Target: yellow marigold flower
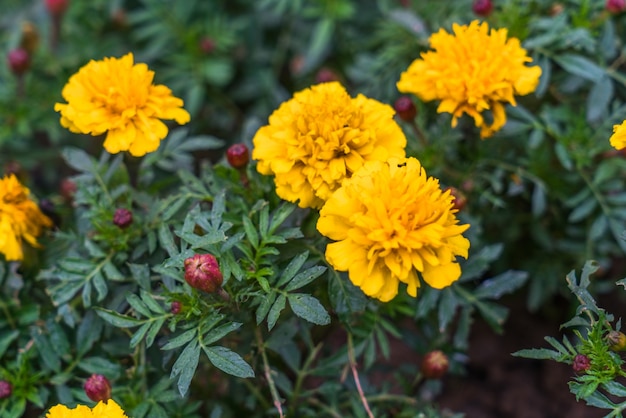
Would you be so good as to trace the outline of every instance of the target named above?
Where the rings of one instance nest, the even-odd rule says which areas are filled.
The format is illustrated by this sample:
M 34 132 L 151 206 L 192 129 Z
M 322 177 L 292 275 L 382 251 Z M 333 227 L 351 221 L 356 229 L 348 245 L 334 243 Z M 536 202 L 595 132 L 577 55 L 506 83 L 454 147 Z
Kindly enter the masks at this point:
M 107 133 L 103 147 L 112 154 L 127 150 L 134 156 L 142 156 L 157 149 L 162 139 L 166 137 L 169 129 L 160 119 L 173 120 L 182 125 L 190 121 L 190 114 L 182 108 L 183 100 L 173 96 L 171 90 L 164 85 L 152 85 L 154 72 L 149 70 L 145 63 L 133 64 L 133 54 L 129 53 L 121 58 L 105 58 L 101 61 L 90 61 L 71 77 L 61 93 L 68 104 L 56 103 L 54 110 L 61 113 L 61 125 L 74 133 L 90 134 L 95 136 Z
M 609 140 L 611 145 L 618 150 L 620 150 L 626 147 L 626 121 L 623 121 L 622 124 L 613 126 L 613 133 Z
M 430 45 L 433 50 L 421 54 L 421 58 L 415 60 L 401 76 L 397 84 L 398 91 L 415 94 L 424 101 L 441 100 L 437 112 L 447 112 L 452 114 L 452 127 L 456 126 L 458 117 L 466 113 L 473 118 L 477 127 L 481 128 L 480 138 L 489 137 L 505 125 L 506 119 L 504 104 L 509 103 L 516 106 L 514 95 L 526 95 L 536 90 L 541 74 L 541 68 L 537 66 L 528 67 L 524 64 L 532 61 L 516 37 L 507 39 L 507 29 L 489 29 L 487 22 L 474 21 L 467 25 L 453 24 L 453 35 L 441 29 L 430 37 Z M 492 125 L 487 124 L 482 113 L 487 110 L 491 110 L 493 118 Z
M 22 239 L 26 241 L 33 246 L 38 247 L 36 239 L 42 232 L 44 228 L 52 226 L 52 221 L 42 213 L 38 206 L 30 197 L 30 190 L 23 186 L 14 175 L 11 174 L 0 179 L 0 253 L 4 254 L 7 261 L 18 261 L 23 259 Z
M 70 409 L 63 405 L 57 405 L 51 408 L 45 418 L 128 418 L 122 408 L 112 400 L 108 400 L 105 404 L 104 400 L 100 402 L 92 409 L 83 405 L 78 405 L 76 408 Z
M 470 242 L 461 235 L 470 225 L 459 225 L 453 207 L 453 198 L 448 191 L 442 191 L 437 179 L 428 177 L 416 158 L 392 159 L 387 162 L 368 162 L 339 188 L 327 201 L 321 210 L 317 226 L 318 231 L 336 242 L 329 244 L 326 249 L 326 259 L 338 271 L 348 271 L 350 280 L 366 294 L 382 301 L 389 301 L 397 295 L 399 282 L 407 283 L 407 293 L 415 298 L 420 283 L 416 271 L 420 272 L 423 279 L 431 286 L 439 289 L 449 285 L 460 277 L 461 271 L 455 256 L 467 257 Z
M 339 82 L 329 82 L 316 85 L 294 94 L 293 98 L 282 104 L 269 118 L 269 124 L 260 128 L 253 139 L 254 147 L 252 158 L 258 161 L 257 170 L 264 175 L 275 175 L 276 193 L 284 200 L 298 203 L 300 207 L 320 208 L 324 202 L 338 187 L 367 161 L 377 160 L 384 161 L 391 157 L 405 157 L 406 139 L 401 129 L 393 119 L 394 111 L 392 107 L 361 95 L 353 99 Z

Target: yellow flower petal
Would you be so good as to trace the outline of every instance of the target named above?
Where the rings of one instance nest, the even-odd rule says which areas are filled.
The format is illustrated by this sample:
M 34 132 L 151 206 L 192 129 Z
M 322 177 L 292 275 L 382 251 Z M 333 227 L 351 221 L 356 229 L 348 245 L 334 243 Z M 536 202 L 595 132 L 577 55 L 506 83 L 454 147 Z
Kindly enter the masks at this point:
M 448 285 L 460 277 L 460 269 L 455 257 L 467 257 L 470 242 L 461 235 L 470 225 L 458 225 L 450 193 L 441 191 L 438 180 L 428 177 L 416 158 L 403 159 L 391 159 L 387 162 L 373 161 L 366 163 L 336 190 L 321 209 L 317 227 L 320 233 L 336 241 L 327 245 L 326 259 L 337 271 L 347 271 L 351 281 L 368 295 L 386 302 L 397 295 L 399 282 L 407 283 L 407 294 L 416 296 L 419 285 L 418 270 L 427 282 L 435 287 L 440 288 Z
M 453 114 L 451 126 L 455 127 L 460 116 L 466 114 L 472 117 L 477 127 L 481 128 L 481 138 L 489 137 L 499 130 L 506 122 L 504 103 L 516 105 L 514 96 L 532 93 L 537 87 L 541 73 L 541 68 L 537 66 L 529 67 L 525 64 L 532 61 L 516 38 L 507 38 L 507 29 L 489 29 L 487 22 L 474 21 L 467 25 L 453 24 L 453 34 L 449 33 L 442 29 L 430 37 L 431 51 L 425 52 L 402 73 L 397 85 L 398 91 L 414 94 L 424 101 L 441 100 L 437 111 Z M 492 125 L 486 125 L 482 113 L 488 110 L 492 111 L 493 121 Z
M 57 103 L 53 109 L 61 114 L 60 124 L 74 133 L 90 134 L 95 136 L 108 133 L 103 147 L 110 153 L 128 151 L 135 156 L 142 156 L 157 149 L 161 140 L 167 136 L 168 128 L 161 120 L 174 120 L 181 125 L 190 121 L 190 114 L 182 108 L 184 101 L 173 96 L 171 90 L 163 85 L 153 85 L 154 72 L 149 70 L 146 64 L 133 64 L 133 55 L 130 53 L 120 58 L 105 58 L 101 61 L 91 61 L 71 77 L 62 91 L 63 98 L 69 103 Z
M 301 207 L 320 208 L 332 193 L 338 189 L 344 179 L 348 178 L 367 161 L 384 161 L 391 157 L 405 157 L 406 139 L 401 129 L 393 119 L 394 112 L 391 107 L 361 95 L 352 99 L 338 81 L 316 85 L 294 94 L 293 98 L 282 104 L 269 118 L 269 124 L 260 128 L 253 139 L 254 147 L 251 158 L 258 161 L 257 170 L 263 175 L 274 175 L 277 194 L 283 199 L 297 203 Z
M 26 241 L 33 246 L 38 246 L 36 239 L 42 233 L 44 229 L 53 226 L 52 221 L 42 213 L 38 206 L 30 197 L 30 191 L 19 183 L 17 178 L 12 174 L 0 179 L 0 251 L 7 261 L 18 261 L 23 259 L 22 241 Z

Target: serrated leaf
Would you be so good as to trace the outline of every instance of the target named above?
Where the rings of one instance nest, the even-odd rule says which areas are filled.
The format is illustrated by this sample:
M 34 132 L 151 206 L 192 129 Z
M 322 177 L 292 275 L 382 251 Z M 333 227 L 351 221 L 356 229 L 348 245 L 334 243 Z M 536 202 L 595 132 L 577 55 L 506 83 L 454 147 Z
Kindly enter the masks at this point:
M 121 281 L 125 279 L 125 277 L 119 270 L 111 261 L 107 261 L 103 266 L 103 270 L 109 280 L 117 281 Z
M 170 377 L 173 378 L 179 375 L 177 386 L 180 394 L 184 397 L 188 390 L 192 379 L 199 362 L 200 350 L 197 340 L 192 340 L 183 350 L 173 366 Z
M 18 338 L 19 334 L 19 330 L 13 330 L 11 331 L 7 330 L 3 330 L 3 332 L 0 332 L 0 360 L 12 342 Z
M 448 325 L 456 315 L 456 310 L 460 303 L 459 299 L 456 296 L 452 288 L 449 287 L 442 290 L 440 299 L 438 312 L 439 330 L 442 334 L 445 331 Z
M 128 328 L 138 326 L 144 323 L 146 321 L 137 319 L 127 316 L 120 314 L 114 311 L 98 307 L 95 307 L 97 315 L 109 323 L 119 328 Z
M 528 278 L 528 273 L 523 271 L 509 270 L 495 277 L 484 281 L 478 286 L 474 292 L 474 296 L 479 299 L 489 298 L 494 299 L 498 299 L 505 294 L 511 293 L 524 285 L 524 284 Z
M 149 318 L 152 316 L 150 311 L 143 301 L 135 294 L 129 294 L 126 296 L 126 300 L 135 311 L 140 314 L 147 318 Z
M 67 164 L 71 167 L 80 172 L 86 173 L 90 173 L 95 171 L 94 163 L 91 157 L 84 150 L 77 148 L 71 147 L 67 147 L 62 150 L 62 156 Z
M 242 220 L 245 233 L 251 245 L 256 249 L 258 248 L 259 244 L 259 236 L 254 225 L 251 220 L 247 216 L 243 216 Z
M 210 330 L 203 338 L 203 344 L 207 346 L 221 339 L 225 336 L 241 327 L 242 323 L 235 322 L 231 322 L 220 326 L 220 327 Z
M 159 226 L 158 235 L 159 241 L 161 245 L 167 252 L 170 257 L 174 257 L 178 255 L 178 251 L 175 245 L 173 235 L 169 228 L 169 224 L 164 223 Z
M 613 81 L 608 75 L 604 75 L 593 85 L 587 97 L 586 118 L 588 122 L 593 122 L 598 120 L 607 114 L 609 104 L 613 97 Z
M 197 334 L 197 329 L 193 328 L 184 332 L 176 337 L 169 340 L 161 349 L 164 350 L 169 350 L 180 347 L 185 344 L 192 340 Z
M 291 291 L 296 290 L 305 286 L 323 274 L 327 269 L 326 267 L 322 266 L 315 266 L 308 269 L 297 274 L 288 284 L 285 289 L 287 291 Z
M 284 270 L 279 280 L 276 285 L 277 287 L 281 287 L 291 280 L 305 263 L 309 255 L 309 251 L 306 251 L 293 258 Z
M 269 312 L 275 301 L 277 296 L 277 292 L 273 292 L 259 297 L 263 300 L 262 301 L 256 311 L 256 320 L 257 326 L 265 319 Z
M 140 295 L 141 299 L 150 310 L 155 313 L 160 314 L 164 314 L 165 312 L 164 308 L 153 298 L 152 294 L 143 289 L 140 290 Z
M 273 212 L 269 230 L 269 234 L 273 234 L 276 230 L 289 216 L 296 208 L 295 204 L 285 203 Z
M 286 297 L 283 295 L 279 295 L 269 311 L 267 319 L 268 326 L 268 330 L 271 330 L 275 325 L 280 315 L 281 311 L 285 308 L 286 302 Z
M 152 324 L 151 322 L 145 322 L 135 331 L 131 338 L 130 343 L 130 348 L 134 348 L 142 341 L 149 330 Z
M 217 346 L 211 347 L 203 347 L 205 353 L 212 364 L 217 368 L 231 375 L 242 378 L 250 378 L 255 377 L 255 373 L 251 367 L 240 355 L 225 347 Z
M 577 54 L 564 54 L 552 57 L 555 61 L 568 72 L 570 73 L 591 81 L 596 82 L 602 78 L 606 74 L 605 70 L 585 57 Z
M 146 336 L 145 342 L 147 348 L 151 347 L 156 337 L 160 331 L 164 324 L 167 319 L 168 318 L 164 316 L 157 319 L 151 323 L 151 326 Z
M 297 316 L 317 325 L 326 325 L 330 323 L 330 317 L 328 313 L 318 300 L 313 296 L 305 294 L 289 294 L 287 298 L 293 311 Z

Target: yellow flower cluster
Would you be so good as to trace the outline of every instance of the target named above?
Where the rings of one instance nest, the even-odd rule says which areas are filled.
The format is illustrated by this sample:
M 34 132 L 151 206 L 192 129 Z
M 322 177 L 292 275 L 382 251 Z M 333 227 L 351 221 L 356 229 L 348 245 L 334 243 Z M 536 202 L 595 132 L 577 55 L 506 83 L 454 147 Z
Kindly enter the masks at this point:
M 97 136 L 106 133 L 106 138 L 103 146 L 110 154 L 128 150 L 133 156 L 142 156 L 157 149 L 161 140 L 167 136 L 168 128 L 160 119 L 173 120 L 182 125 L 190 121 L 190 114 L 182 108 L 184 101 L 173 96 L 171 90 L 166 86 L 152 84 L 154 72 L 149 70 L 146 64 L 134 64 L 133 54 L 129 53 L 121 58 L 105 58 L 101 61 L 91 61 L 74 74 L 63 89 L 62 94 L 68 104 L 56 103 L 55 110 L 61 113 L 61 125 L 73 132 Z
M 63 405 L 57 405 L 51 408 L 45 418 L 128 418 L 122 408 L 112 400 L 108 400 L 106 403 L 102 401 L 92 408 L 90 408 L 84 405 L 79 405 L 75 408 L 71 409 Z
M 258 161 L 257 170 L 264 175 L 274 175 L 277 195 L 286 200 L 297 203 L 301 207 L 320 208 L 335 190 L 367 161 L 385 161 L 391 157 L 405 157 L 406 139 L 401 129 L 393 119 L 394 111 L 391 107 L 362 95 L 352 98 L 339 82 L 319 84 L 294 94 L 293 98 L 282 104 L 269 118 L 269 124 L 259 129 L 253 139 L 254 147 L 252 158 Z
M 423 101 L 442 100 L 437 109 L 439 113 L 446 112 L 452 114 L 452 127 L 456 126 L 458 118 L 465 113 L 473 117 L 477 127 L 481 128 L 480 134 L 481 138 L 490 137 L 506 124 L 505 103 L 516 105 L 515 95 L 526 95 L 536 90 L 541 74 L 541 68 L 537 66 L 528 67 L 524 65 L 532 60 L 516 38 L 507 38 L 507 29 L 489 29 L 487 22 L 472 21 L 469 25 L 453 24 L 453 35 L 441 29 L 430 37 L 430 45 L 433 50 L 423 53 L 420 59 L 416 59 L 401 76 L 397 84 L 398 91 L 415 94 Z M 491 110 L 493 120 L 491 124 L 486 123 L 483 112 Z
M 611 146 L 619 150 L 626 148 L 626 121 L 624 121 L 619 125 L 613 125 L 613 133 L 609 139 Z
M 345 180 L 342 185 L 328 200 L 321 210 L 317 226 L 319 232 L 337 242 L 327 245 L 326 258 L 338 271 L 348 271 L 350 280 L 368 295 L 387 302 L 397 295 L 399 282 L 407 283 L 408 294 L 415 297 L 420 284 L 416 271 L 420 272 L 425 282 L 435 288 L 443 288 L 460 278 L 461 270 L 456 260 L 457 255 L 467 258 L 470 242 L 461 235 L 470 225 L 458 225 L 453 206 L 453 198 L 448 191 L 442 192 L 438 180 L 427 176 L 419 161 L 414 158 L 402 159 L 392 159 L 387 162 L 368 162 L 350 178 Z
M 0 253 L 4 254 L 6 261 L 19 261 L 23 259 L 23 251 L 22 244 L 24 240 L 33 246 L 38 247 L 37 238 L 45 228 L 52 226 L 52 221 L 42 213 L 38 206 L 30 197 L 30 190 L 23 186 L 15 176 L 11 174 L 0 179 Z

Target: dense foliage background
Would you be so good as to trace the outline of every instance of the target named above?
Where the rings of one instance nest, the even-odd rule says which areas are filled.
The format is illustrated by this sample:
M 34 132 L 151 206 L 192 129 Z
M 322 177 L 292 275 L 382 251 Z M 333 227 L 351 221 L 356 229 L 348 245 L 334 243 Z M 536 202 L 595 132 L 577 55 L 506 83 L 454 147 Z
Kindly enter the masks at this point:
M 340 416 L 373 416 L 441 416 L 430 396 L 442 387 L 413 361 L 390 371 L 378 366 L 379 359 L 394 357 L 392 341 L 401 340 L 419 356 L 437 349 L 448 355 L 451 373 L 463 373 L 472 323 L 483 320 L 499 333 L 509 310 L 497 300 L 513 291 L 535 313 L 548 308 L 556 295 L 569 299 L 573 316 L 577 305 L 564 276 L 593 258 L 598 268 L 588 287 L 592 294 L 615 291 L 614 281 L 623 278 L 626 159 L 608 144 L 613 126 L 626 119 L 625 56 L 626 14 L 610 12 L 603 1 L 497 0 L 488 16 L 477 16 L 470 0 L 436 2 L 385 0 L 66 1 L 67 9 L 55 15 L 48 2 L 3 0 L 0 43 L 4 56 L 21 47 L 29 56 L 25 70 L 0 65 L 0 167 L 27 185 L 57 226 L 41 240 L 44 250 L 29 249 L 23 263 L 0 262 L 0 378 L 12 384 L 12 395 L 0 401 L 2 417 L 41 416 L 53 404 L 89 403 L 81 386 L 92 373 L 103 374 L 112 382 L 113 396 L 131 417 Z M 469 225 L 470 253 L 460 280 L 441 292 L 424 286 L 415 300 L 403 294 L 388 304 L 369 299 L 323 259 L 325 241 L 315 229 L 316 213 L 281 201 L 274 193 L 272 179 L 258 174 L 252 161 L 243 172 L 227 164 L 224 151 L 235 142 L 247 144 L 273 111 L 295 92 L 321 81 L 338 80 L 354 95 L 361 93 L 391 105 L 401 96 L 395 87 L 401 72 L 428 47 L 428 36 L 442 28 L 480 18 L 518 38 L 543 72 L 536 92 L 518 99 L 517 107 L 507 106 L 507 125 L 493 137 L 481 141 L 470 117 L 451 128 L 449 113 L 437 114 L 437 103 L 410 98 L 417 109 L 415 123 L 398 119 L 408 139 L 407 154 L 419 159 L 427 172 L 466 201 L 458 217 Z M 173 126 L 158 151 L 141 158 L 103 152 L 101 139 L 73 134 L 61 127 L 55 108 L 67 79 L 90 60 L 129 53 L 156 72 L 155 80 L 183 99 L 192 121 L 184 127 Z M 183 261 L 195 253 L 209 253 L 219 259 L 229 300 L 191 290 L 183 280 Z M 117 208 L 133 210 L 133 224 L 122 231 L 111 221 Z M 183 308 L 173 314 L 172 302 Z

